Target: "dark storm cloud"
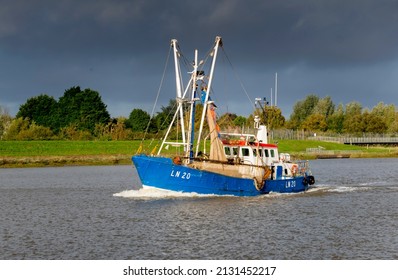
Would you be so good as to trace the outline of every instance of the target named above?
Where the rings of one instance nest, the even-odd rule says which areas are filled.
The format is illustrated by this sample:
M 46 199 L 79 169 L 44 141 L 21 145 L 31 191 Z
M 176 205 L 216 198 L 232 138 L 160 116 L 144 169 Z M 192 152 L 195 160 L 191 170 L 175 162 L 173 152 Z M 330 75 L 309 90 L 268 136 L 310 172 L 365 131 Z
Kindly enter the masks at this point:
M 127 114 L 131 107 L 149 104 L 153 99 L 147 92 L 156 93 L 170 38 L 177 38 L 183 50 L 190 56 L 192 48 L 198 48 L 203 52 L 207 51 L 216 35 L 222 35 L 227 53 L 239 68 L 243 78 L 256 84 L 247 87 L 254 91 L 268 91 L 272 81 L 265 86 L 261 84 L 266 76 L 270 77 L 276 71 L 280 72 L 281 86 L 289 100 L 285 106 L 291 108 L 294 103 L 313 90 L 330 96 L 337 102 L 348 102 L 344 95 L 360 101 L 361 95 L 368 94 L 380 87 L 381 78 L 393 70 L 398 54 L 398 1 L 377 0 L 346 1 L 287 0 L 283 1 L 243 0 L 162 1 L 136 0 L 34 1 L 0 1 L 0 56 L 2 63 L 0 67 L 0 104 L 7 104 L 17 111 L 16 104 L 23 104 L 27 98 L 43 92 L 53 95 L 62 94 L 65 89 L 75 85 L 97 89 L 108 103 L 113 115 Z M 385 103 L 392 99 L 392 95 L 398 86 L 390 80 L 387 84 L 393 88 L 386 90 Z M 345 89 L 340 86 L 349 83 Z
M 245 1 L 233 0 L 215 1 L 211 0 L 195 1 L 146 1 L 142 0 L 108 1 L 101 0 L 85 1 L 51 1 L 2 1 L 0 38 L 3 46 L 13 50 L 71 54 L 104 52 L 108 55 L 124 53 L 158 51 L 161 44 L 173 37 L 180 38 L 187 42 L 188 47 L 204 39 L 206 43 L 216 35 L 224 36 L 235 50 L 253 49 L 259 52 L 247 52 L 248 57 L 253 59 L 259 54 L 269 58 L 281 59 L 288 61 L 299 59 L 318 64 L 333 62 L 346 64 L 348 62 L 372 62 L 396 56 L 398 48 L 398 1 L 338 1 L 295 1 Z

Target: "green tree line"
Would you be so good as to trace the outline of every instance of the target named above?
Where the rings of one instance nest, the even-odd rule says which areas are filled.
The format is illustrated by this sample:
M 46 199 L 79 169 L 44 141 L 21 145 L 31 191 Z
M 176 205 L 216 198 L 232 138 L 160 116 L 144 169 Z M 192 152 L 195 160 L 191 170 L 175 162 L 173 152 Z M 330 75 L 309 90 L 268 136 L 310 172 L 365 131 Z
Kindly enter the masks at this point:
M 377 134 L 386 134 L 396 135 L 398 132 L 398 112 L 396 106 L 392 104 L 388 105 L 381 102 L 371 109 L 362 107 L 361 103 L 354 101 L 344 105 L 340 103 L 337 107 L 333 102 L 331 97 L 320 98 L 313 94 L 295 103 L 293 108 L 293 112 L 289 120 L 286 124 L 286 128 L 295 129 L 301 129 L 316 132 L 346 134 L 356 135 L 360 136 L 366 133 Z
M 169 124 L 173 116 L 173 111 L 176 107 L 175 101 L 170 101 L 169 106 L 161 107 L 161 111 L 153 118 L 144 110 L 136 108 L 132 110 L 128 118 L 122 117 L 112 118 L 107 110 L 107 106 L 103 102 L 99 93 L 88 88 L 83 90 L 78 86 L 66 90 L 62 96 L 57 100 L 53 97 L 46 94 L 42 94 L 29 98 L 25 103 L 20 106 L 15 118 L 12 118 L 6 109 L 0 105 L 0 140 L 95 140 L 123 140 L 142 139 L 145 132 L 149 133 L 151 137 L 157 136 L 156 132 L 164 130 Z
M 44 94 L 29 98 L 25 103 L 21 105 L 15 118 L 12 118 L 6 109 L 0 105 L 0 140 L 94 140 L 123 140 L 142 139 L 146 133 L 151 137 L 161 138 L 173 118 L 176 102 L 172 100 L 152 117 L 144 110 L 137 108 L 133 109 L 128 117 L 111 118 L 106 106 L 98 92 L 88 88 L 83 90 L 78 86 L 69 89 L 57 100 L 51 96 Z M 312 94 L 295 103 L 290 118 L 286 120 L 282 113 L 281 109 L 274 106 L 267 106 L 261 109 L 257 109 L 250 115 L 246 117 L 231 113 L 226 113 L 218 117 L 218 123 L 222 129 L 237 129 L 253 127 L 254 117 L 259 115 L 271 130 L 280 129 L 305 130 L 309 132 L 360 135 L 367 133 L 372 133 L 376 134 L 387 133 L 394 135 L 398 134 L 398 113 L 395 105 L 387 105 L 381 102 L 371 109 L 363 108 L 361 104 L 357 102 L 335 105 L 329 96 L 322 98 Z M 202 111 L 202 105 L 197 105 L 197 112 Z M 195 119 L 195 126 L 199 124 L 199 119 Z

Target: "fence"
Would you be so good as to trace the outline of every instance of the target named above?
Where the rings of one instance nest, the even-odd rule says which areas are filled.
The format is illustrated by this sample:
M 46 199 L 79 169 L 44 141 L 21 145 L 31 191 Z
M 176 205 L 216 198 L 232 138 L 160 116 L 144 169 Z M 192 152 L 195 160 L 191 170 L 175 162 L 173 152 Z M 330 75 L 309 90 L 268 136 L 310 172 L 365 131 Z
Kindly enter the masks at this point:
M 340 143 L 344 144 L 359 145 L 398 145 L 398 136 L 374 135 L 366 135 L 365 133 L 363 137 L 355 137 L 347 135 L 325 136 L 321 135 L 317 135 L 316 133 L 300 130 L 279 129 L 281 130 L 273 130 L 269 132 L 270 139 L 275 140 L 306 140 L 304 139 L 313 140 Z

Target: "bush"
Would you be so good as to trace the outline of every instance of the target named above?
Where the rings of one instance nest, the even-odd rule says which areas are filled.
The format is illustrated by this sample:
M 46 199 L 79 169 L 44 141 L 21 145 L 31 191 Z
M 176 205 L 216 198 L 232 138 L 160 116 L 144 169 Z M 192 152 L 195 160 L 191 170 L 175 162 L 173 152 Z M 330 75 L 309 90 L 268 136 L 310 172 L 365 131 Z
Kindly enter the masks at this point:
M 32 123 L 27 130 L 24 130 L 20 131 L 18 135 L 16 140 L 49 140 L 53 139 L 54 135 L 50 128 L 38 125 L 34 123 Z
M 64 128 L 62 128 L 59 134 L 59 138 L 61 139 L 68 140 L 91 140 L 94 138 L 93 137 L 90 132 L 90 131 L 85 130 L 81 130 L 77 129 L 77 125 L 73 124 L 70 124 L 70 125 Z
M 122 117 L 114 119 L 112 121 L 105 125 L 105 124 L 98 123 L 95 125 L 94 134 L 95 138 L 99 140 L 109 141 L 112 140 L 127 140 L 132 139 L 132 133 L 131 129 L 126 129 L 125 125 L 126 119 Z
M 23 119 L 21 117 L 13 120 L 8 128 L 5 132 L 3 138 L 6 140 L 50 140 L 54 138 L 54 134 L 50 128 L 38 125 L 34 122 L 30 123 L 29 119 Z
M 4 138 L 3 137 L 4 134 L 8 129 L 11 123 L 12 119 L 7 110 L 0 106 L 0 140 Z

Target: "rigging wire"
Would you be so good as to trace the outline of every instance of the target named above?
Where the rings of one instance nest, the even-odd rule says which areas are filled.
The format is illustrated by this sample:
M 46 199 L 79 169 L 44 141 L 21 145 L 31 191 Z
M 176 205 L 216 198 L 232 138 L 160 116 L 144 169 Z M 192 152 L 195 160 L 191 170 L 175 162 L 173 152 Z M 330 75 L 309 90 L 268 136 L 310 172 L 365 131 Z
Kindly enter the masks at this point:
M 151 123 L 154 117 L 155 107 L 156 109 L 157 104 L 163 84 L 166 74 L 167 67 L 169 62 L 170 54 L 171 54 L 172 46 L 170 46 L 167 58 L 166 59 L 165 66 L 163 72 L 163 73 L 158 90 L 153 107 L 151 112 L 150 119 L 145 130 L 145 132 L 141 141 L 140 146 L 137 152 L 137 153 L 141 152 L 142 148 L 143 141 L 144 141 L 149 129 Z
M 170 56 L 172 50 L 172 46 L 171 44 L 166 61 L 161 80 L 153 107 L 151 112 L 150 119 L 145 130 L 144 136 L 143 136 L 139 150 L 140 152 L 142 149 L 142 145 L 148 133 L 150 125 L 154 117 L 155 111 L 157 104 L 165 78 Z M 222 49 L 226 59 L 227 60 L 237 79 L 240 83 L 242 89 L 245 93 L 249 101 L 255 110 L 255 106 L 247 92 L 243 84 L 226 52 L 221 44 L 221 49 Z M 181 46 L 177 45 L 179 55 L 181 59 L 182 63 L 185 67 L 184 67 L 188 72 L 191 71 L 192 64 L 182 52 L 180 47 Z M 209 51 L 206 54 L 204 58 L 201 62 L 198 70 L 203 70 L 207 64 L 209 58 L 213 55 L 214 47 L 211 47 Z M 168 113 L 161 126 L 165 124 L 169 118 L 173 110 L 171 110 Z M 213 93 L 212 95 L 214 96 L 214 89 L 209 89 L 209 94 Z M 203 79 L 201 83 L 207 84 Z M 149 146 L 151 146 L 154 139 L 153 138 Z M 173 109 L 174 109 L 177 103 L 173 105 Z M 160 134 L 158 130 L 157 135 Z M 178 131 L 178 124 L 177 129 Z
M 155 101 L 155 103 L 152 109 L 151 115 L 151 119 L 153 118 L 156 105 L 161 91 L 166 73 L 167 68 L 171 52 L 172 47 L 170 45 L 170 47 L 166 61 L 161 80 L 158 90 L 157 95 Z M 147 128 L 148 130 L 149 125 L 149 123 Z
M 235 75 L 235 76 L 239 82 L 243 91 L 244 91 L 246 95 L 254 110 L 256 109 L 255 105 L 251 99 L 247 91 L 246 90 L 242 81 L 237 73 L 237 72 L 232 64 L 232 63 L 229 58 L 223 46 L 221 46 L 221 50 L 222 49 L 224 54 L 232 69 Z

